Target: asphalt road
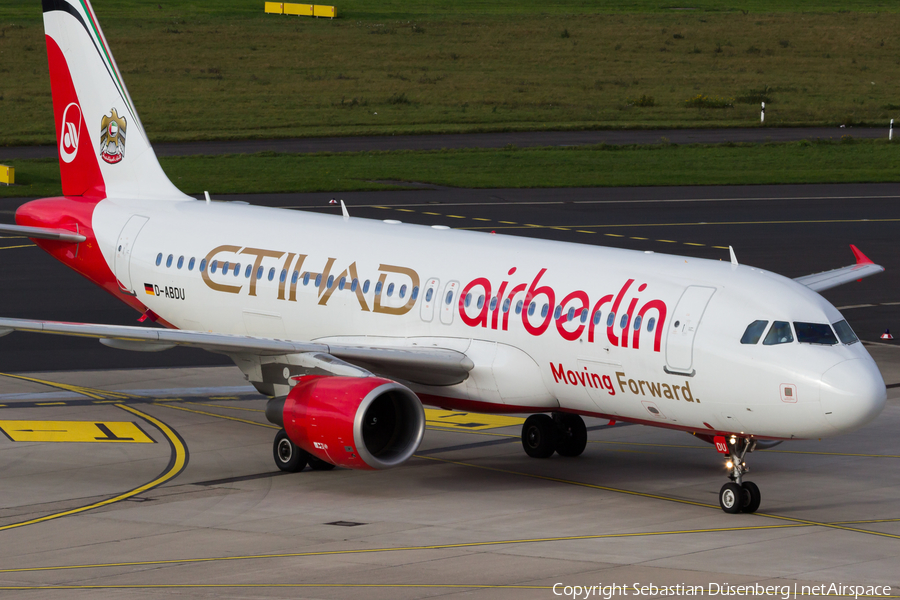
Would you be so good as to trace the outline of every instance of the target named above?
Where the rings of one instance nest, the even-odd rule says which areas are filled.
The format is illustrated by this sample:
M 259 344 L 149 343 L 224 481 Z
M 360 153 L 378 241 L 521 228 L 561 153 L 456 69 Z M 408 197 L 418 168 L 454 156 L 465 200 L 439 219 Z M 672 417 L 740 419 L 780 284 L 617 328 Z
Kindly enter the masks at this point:
M 853 263 L 848 244 L 856 244 L 873 260 L 885 266 L 888 272 L 825 292 L 825 296 L 838 307 L 874 305 L 844 309 L 844 314 L 862 339 L 877 341 L 884 329 L 894 327 L 900 334 L 900 305 L 900 276 L 900 253 L 896 252 L 897 226 L 900 221 L 900 184 L 852 184 L 840 185 L 675 187 L 671 188 L 590 188 L 519 190 L 436 189 L 342 194 L 353 216 L 476 229 L 508 234 L 728 260 L 727 246 L 733 246 L 740 262 L 795 277 Z M 2 316 L 135 325 L 138 314 L 34 247 L 2 249 L 0 264 L 4 289 L 0 310 Z M 228 364 L 227 359 L 198 350 L 177 349 L 159 353 L 135 353 L 110 349 L 92 340 L 17 333 L 0 340 L 0 364 L 3 371 L 99 369 Z M 329 193 L 231 196 L 227 199 L 274 207 L 339 213 L 339 207 L 328 205 Z M 0 200 L 0 218 L 9 223 L 21 199 Z M 3 239 L 2 247 L 28 245 L 28 239 Z
M 846 135 L 862 139 L 887 138 L 889 128 L 845 128 L 841 127 L 803 128 L 771 128 L 758 127 L 739 129 L 606 130 L 586 131 L 501 132 L 492 133 L 337 137 L 188 142 L 180 143 L 153 143 L 157 156 L 209 155 L 251 153 L 267 151 L 287 153 L 334 152 L 385 150 L 420 150 L 474 148 L 501 148 L 511 144 L 520 147 L 590 145 L 603 143 L 617 145 L 658 143 L 664 139 L 677 144 L 740 142 L 756 143 L 838 138 Z M 0 147 L 0 160 L 50 158 L 57 156 L 56 146 L 24 146 L 20 147 Z

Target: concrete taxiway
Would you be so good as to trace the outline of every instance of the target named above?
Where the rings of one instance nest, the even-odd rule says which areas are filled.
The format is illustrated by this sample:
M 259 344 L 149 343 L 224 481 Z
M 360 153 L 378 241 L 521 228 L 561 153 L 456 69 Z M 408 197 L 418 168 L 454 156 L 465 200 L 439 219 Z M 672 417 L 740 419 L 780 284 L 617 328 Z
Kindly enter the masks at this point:
M 750 455 L 751 479 L 761 487 L 764 502 L 757 515 L 725 515 L 717 506 L 717 490 L 726 480 L 721 459 L 710 446 L 683 433 L 589 420 L 589 447 L 581 458 L 526 458 L 519 441 L 519 418 L 431 412 L 421 450 L 405 466 L 384 472 L 318 471 L 283 474 L 274 467 L 270 450 L 276 429 L 262 417 L 263 401 L 231 366 L 198 368 L 35 373 L 0 378 L 0 584 L 0 595 L 21 598 L 281 598 L 553 598 L 553 585 L 779 585 L 890 585 L 895 598 L 900 592 L 900 484 L 900 389 L 891 386 L 885 413 L 863 430 L 834 439 L 788 443 Z M 888 382 L 900 382 L 900 348 L 869 346 Z M 67 436 L 72 422 L 97 429 L 94 442 L 41 441 Z

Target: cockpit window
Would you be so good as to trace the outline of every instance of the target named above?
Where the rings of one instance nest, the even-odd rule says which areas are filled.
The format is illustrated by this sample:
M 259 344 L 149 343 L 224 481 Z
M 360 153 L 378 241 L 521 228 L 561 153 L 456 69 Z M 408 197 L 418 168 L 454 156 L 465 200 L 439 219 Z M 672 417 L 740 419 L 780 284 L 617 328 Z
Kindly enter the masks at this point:
M 858 342 L 858 338 L 846 321 L 846 319 L 833 324 L 834 329 L 841 342 L 849 345 Z
M 741 344 L 757 344 L 766 328 L 768 321 L 764 320 L 757 320 L 748 325 L 741 339 Z
M 762 345 L 775 345 L 793 342 L 793 335 L 790 326 L 788 322 L 775 321 L 765 338 Z
M 827 323 L 825 324 L 794 322 L 794 326 L 797 336 L 799 342 L 804 343 L 826 345 L 836 345 L 838 341 L 830 327 Z

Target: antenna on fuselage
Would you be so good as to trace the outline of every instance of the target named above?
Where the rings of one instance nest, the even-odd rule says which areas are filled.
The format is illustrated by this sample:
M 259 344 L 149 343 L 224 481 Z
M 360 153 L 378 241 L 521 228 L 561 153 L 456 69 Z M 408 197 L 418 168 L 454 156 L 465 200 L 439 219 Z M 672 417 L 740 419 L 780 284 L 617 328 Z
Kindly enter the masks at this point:
M 208 205 L 211 203 L 211 199 L 208 191 L 204 191 L 204 193 L 207 206 Z
M 732 265 L 734 266 L 738 266 L 739 264 L 732 246 L 729 246 L 730 260 Z
M 350 217 L 349 213 L 343 200 L 340 200 L 341 207 L 344 220 L 347 221 Z

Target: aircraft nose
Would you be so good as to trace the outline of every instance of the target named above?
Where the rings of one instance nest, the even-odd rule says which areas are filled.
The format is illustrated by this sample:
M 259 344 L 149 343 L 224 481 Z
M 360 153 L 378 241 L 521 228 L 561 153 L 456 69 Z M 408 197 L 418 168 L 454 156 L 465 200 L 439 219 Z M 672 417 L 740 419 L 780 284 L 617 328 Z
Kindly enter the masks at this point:
M 820 401 L 827 420 L 830 425 L 841 431 L 847 431 L 859 428 L 875 418 L 883 409 L 886 399 L 886 389 L 882 376 L 875 363 L 871 358 L 846 360 L 829 369 L 823 374 Z

